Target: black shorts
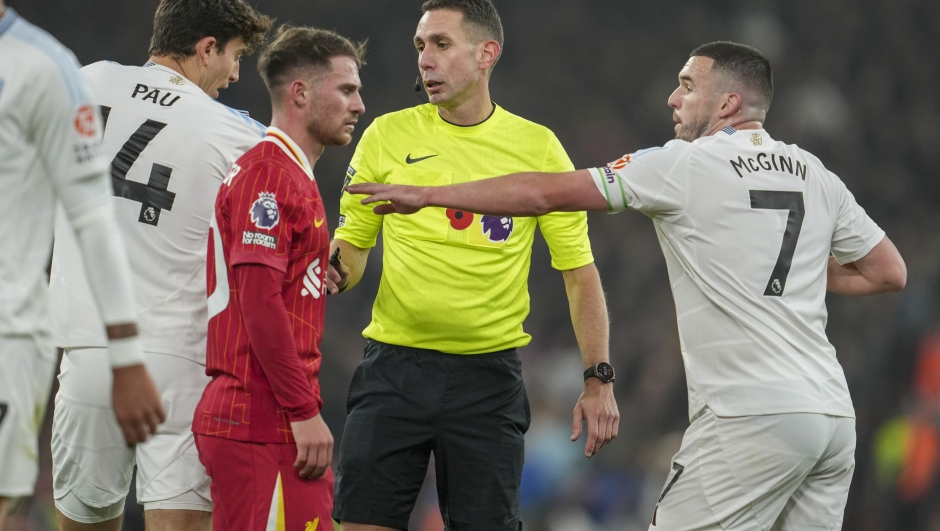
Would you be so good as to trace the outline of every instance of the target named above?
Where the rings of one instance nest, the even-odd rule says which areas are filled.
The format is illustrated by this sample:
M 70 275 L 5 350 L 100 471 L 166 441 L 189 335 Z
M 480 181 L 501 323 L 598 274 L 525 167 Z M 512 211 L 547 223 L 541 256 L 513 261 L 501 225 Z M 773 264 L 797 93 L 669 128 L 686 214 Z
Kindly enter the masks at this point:
M 334 520 L 406 529 L 426 472 L 430 454 L 434 453 L 439 504 L 447 531 L 516 531 L 521 528 L 519 509 L 520 482 L 524 459 L 524 435 L 530 424 L 529 406 L 521 373 L 521 362 L 515 350 L 476 355 L 457 355 L 368 341 L 364 358 L 352 378 L 347 403 L 347 416 L 335 486 Z

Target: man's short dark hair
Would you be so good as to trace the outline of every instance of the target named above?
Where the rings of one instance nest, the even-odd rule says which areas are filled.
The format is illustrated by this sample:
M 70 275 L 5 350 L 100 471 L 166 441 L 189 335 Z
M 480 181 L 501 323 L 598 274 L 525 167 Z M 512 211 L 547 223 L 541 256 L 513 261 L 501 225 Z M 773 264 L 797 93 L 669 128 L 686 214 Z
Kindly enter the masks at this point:
M 356 43 L 331 31 L 309 27 L 301 27 L 282 25 L 277 31 L 273 39 L 260 54 L 258 65 L 259 72 L 273 98 L 277 88 L 290 81 L 289 76 L 300 69 L 330 69 L 330 58 L 337 56 L 347 56 L 354 60 L 358 69 L 364 64 L 365 42 Z
M 502 49 L 504 41 L 504 34 L 501 20 L 497 11 L 491 0 L 426 0 L 422 6 L 423 12 L 444 9 L 456 10 L 462 13 L 464 17 L 464 23 L 470 25 L 472 29 L 466 33 L 478 42 L 490 39 L 496 41 Z
M 247 47 L 246 53 L 251 53 L 264 42 L 265 35 L 271 28 L 274 22 L 268 17 L 259 13 L 242 0 L 160 0 L 154 19 L 154 27 L 149 52 L 153 56 L 171 56 L 177 59 L 189 57 L 195 54 L 195 45 L 204 38 L 209 36 L 217 38 L 216 47 L 221 54 L 230 40 L 241 36 Z
M 769 61 L 761 52 L 754 48 L 746 45 L 725 41 L 719 41 L 702 45 L 691 52 L 690 57 L 698 56 L 711 58 L 714 62 L 712 68 L 732 80 L 740 83 L 746 88 L 753 91 L 763 102 L 765 110 L 769 109 L 773 96 L 773 90 L 772 69 Z

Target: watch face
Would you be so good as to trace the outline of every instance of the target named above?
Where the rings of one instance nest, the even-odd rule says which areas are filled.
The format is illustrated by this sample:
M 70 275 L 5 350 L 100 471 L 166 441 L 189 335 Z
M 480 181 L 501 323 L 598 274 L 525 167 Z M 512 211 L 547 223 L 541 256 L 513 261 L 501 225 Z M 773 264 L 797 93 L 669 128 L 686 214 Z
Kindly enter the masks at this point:
M 602 363 L 597 365 L 597 373 L 603 380 L 608 381 L 614 377 L 614 372 L 613 367 L 606 363 Z

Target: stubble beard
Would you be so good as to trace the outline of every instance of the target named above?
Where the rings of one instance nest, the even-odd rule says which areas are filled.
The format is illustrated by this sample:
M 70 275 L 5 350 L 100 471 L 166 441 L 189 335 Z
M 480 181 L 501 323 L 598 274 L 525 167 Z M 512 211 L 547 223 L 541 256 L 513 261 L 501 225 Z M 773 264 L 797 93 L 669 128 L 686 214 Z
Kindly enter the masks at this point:
M 324 146 L 346 146 L 351 140 L 351 136 L 345 133 L 345 122 L 335 127 L 321 119 L 313 119 L 308 126 L 308 131 L 311 136 Z
M 708 119 L 698 119 L 692 122 L 687 122 L 683 123 L 676 135 L 676 138 L 684 141 L 691 142 L 703 136 L 708 126 Z

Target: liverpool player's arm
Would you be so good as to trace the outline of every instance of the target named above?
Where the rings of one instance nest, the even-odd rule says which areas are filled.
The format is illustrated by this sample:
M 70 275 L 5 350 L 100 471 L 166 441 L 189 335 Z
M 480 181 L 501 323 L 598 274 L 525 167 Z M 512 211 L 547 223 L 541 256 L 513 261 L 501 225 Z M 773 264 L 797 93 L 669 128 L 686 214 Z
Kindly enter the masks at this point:
M 259 263 L 242 263 L 234 267 L 239 293 L 239 298 L 242 315 L 253 353 L 261 366 L 278 403 L 287 413 L 298 450 L 296 465 L 302 478 L 320 478 L 330 465 L 334 440 L 320 413 L 320 404 L 308 380 L 297 350 L 288 312 L 283 300 L 282 291 L 285 275 L 283 271 Z

